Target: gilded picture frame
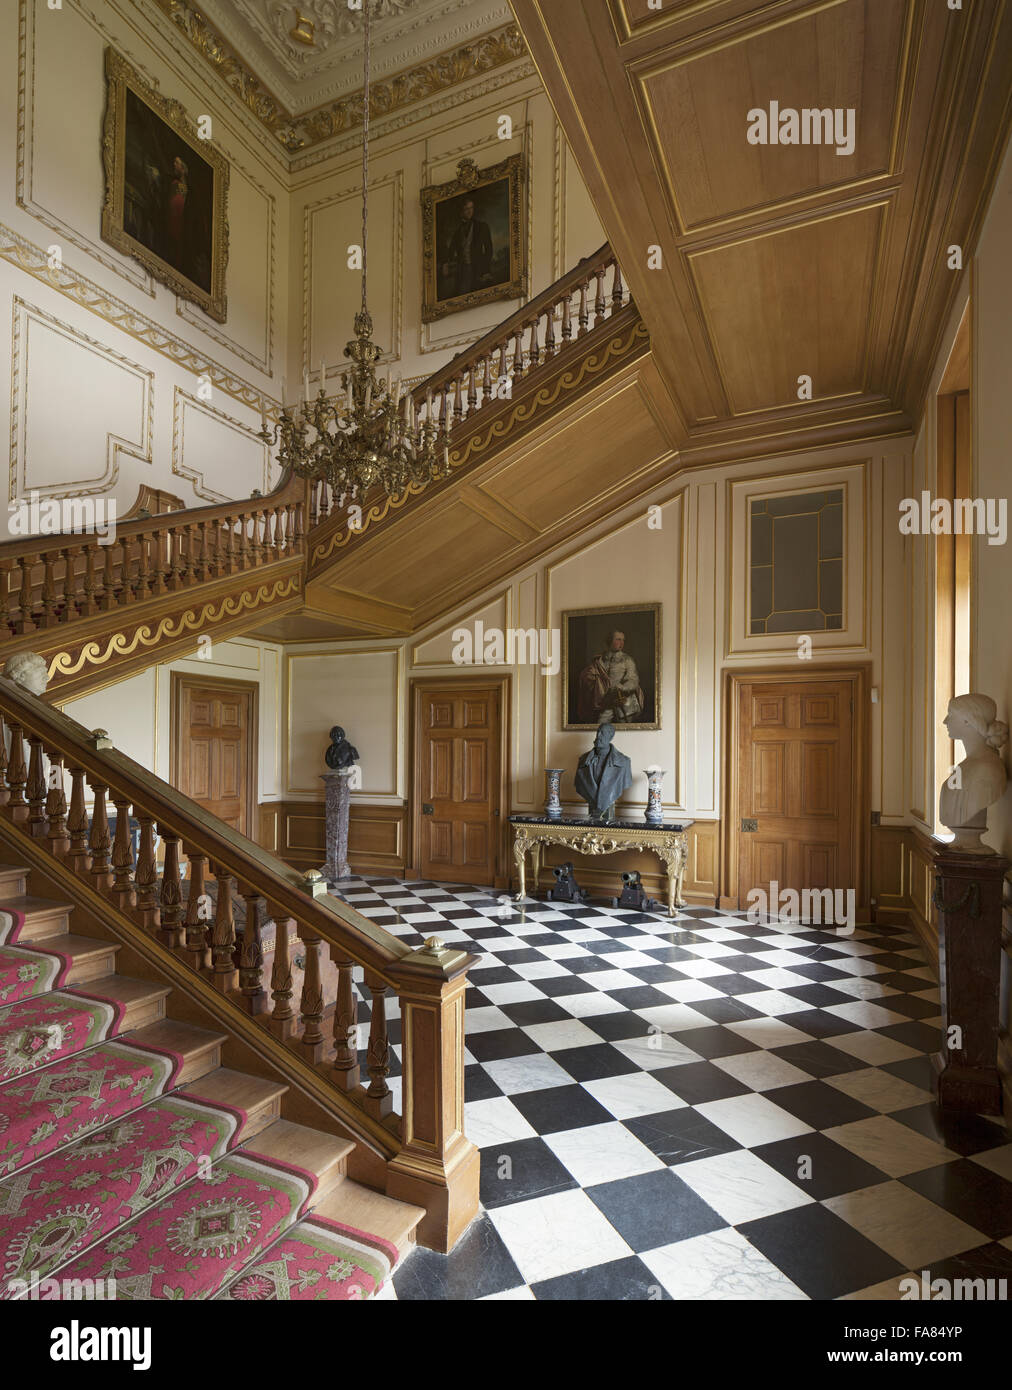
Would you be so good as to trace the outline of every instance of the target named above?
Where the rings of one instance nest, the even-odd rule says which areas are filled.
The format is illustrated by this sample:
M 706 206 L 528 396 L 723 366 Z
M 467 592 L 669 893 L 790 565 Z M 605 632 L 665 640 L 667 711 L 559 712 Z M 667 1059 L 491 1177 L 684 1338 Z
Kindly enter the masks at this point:
M 427 323 L 470 308 L 497 301 L 519 299 L 527 294 L 527 185 L 525 159 L 519 153 L 480 171 L 473 160 L 464 158 L 457 166 L 457 178 L 446 183 L 424 187 L 421 192 L 423 236 L 423 294 L 422 321 Z
M 661 729 L 661 603 L 632 603 L 620 605 L 565 611 L 561 614 L 562 642 L 561 678 L 563 730 L 595 730 L 602 721 L 598 716 L 606 709 L 629 717 L 610 718 L 617 731 L 656 730 Z M 608 651 L 620 651 L 631 660 L 622 674 L 624 697 L 619 705 L 608 699 L 607 676 L 602 660 Z M 617 643 L 616 632 L 624 635 L 620 647 Z M 627 689 L 632 678 L 637 682 L 633 689 Z
M 106 101 L 102 150 L 105 175 L 105 192 L 101 223 L 101 238 L 120 252 L 138 261 L 152 276 L 182 298 L 192 301 L 217 322 L 226 322 L 227 310 L 225 280 L 228 251 L 227 205 L 229 168 L 226 158 L 191 125 L 181 104 L 153 90 L 121 55 L 109 47 L 105 51 Z

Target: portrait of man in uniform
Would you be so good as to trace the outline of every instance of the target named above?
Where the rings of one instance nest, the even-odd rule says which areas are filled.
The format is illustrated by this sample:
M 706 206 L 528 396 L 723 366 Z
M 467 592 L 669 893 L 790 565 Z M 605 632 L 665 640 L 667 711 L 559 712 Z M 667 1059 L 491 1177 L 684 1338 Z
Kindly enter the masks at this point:
M 563 727 L 591 729 L 606 724 L 622 729 L 659 728 L 658 692 L 659 686 L 659 625 L 660 605 L 645 605 L 635 608 L 585 610 L 562 614 L 564 647 L 563 668 L 565 704 Z

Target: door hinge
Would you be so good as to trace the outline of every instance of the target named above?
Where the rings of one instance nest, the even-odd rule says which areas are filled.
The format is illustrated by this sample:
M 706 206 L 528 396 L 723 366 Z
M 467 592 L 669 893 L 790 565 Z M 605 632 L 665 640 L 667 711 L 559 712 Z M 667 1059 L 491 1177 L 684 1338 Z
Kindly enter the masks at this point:
M 758 831 L 758 823 L 757 819 L 747 818 L 741 818 L 741 831 L 744 833 L 752 833 Z

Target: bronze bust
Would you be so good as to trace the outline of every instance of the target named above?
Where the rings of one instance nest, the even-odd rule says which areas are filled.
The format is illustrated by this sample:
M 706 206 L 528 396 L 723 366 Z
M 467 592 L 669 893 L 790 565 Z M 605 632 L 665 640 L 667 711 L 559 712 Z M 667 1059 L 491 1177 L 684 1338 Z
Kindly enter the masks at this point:
M 596 819 L 613 820 L 615 801 L 632 784 L 631 760 L 612 746 L 615 730 L 611 723 L 601 723 L 598 728 L 593 748 L 580 757 L 575 776 L 575 790 L 588 804 L 591 816 Z
M 334 726 L 330 732 L 331 745 L 327 749 L 325 755 L 327 766 L 333 770 L 344 770 L 357 762 L 359 755 L 357 750 L 347 741 L 344 729 L 340 726 Z

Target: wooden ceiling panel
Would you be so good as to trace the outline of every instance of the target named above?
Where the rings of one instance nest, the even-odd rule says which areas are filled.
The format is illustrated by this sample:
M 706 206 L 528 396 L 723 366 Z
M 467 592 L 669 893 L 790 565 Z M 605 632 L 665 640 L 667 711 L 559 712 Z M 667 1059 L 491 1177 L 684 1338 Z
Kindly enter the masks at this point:
M 673 202 L 681 235 L 715 222 L 890 172 L 897 120 L 901 106 L 906 6 L 894 0 L 839 0 L 834 5 L 820 5 L 707 47 L 635 69 L 657 166 Z M 774 100 L 779 111 L 853 111 L 853 153 L 837 154 L 836 144 L 757 145 L 748 142 L 748 112 L 756 108 L 768 112 Z
M 718 346 L 722 378 L 734 415 L 799 403 L 799 376 L 811 376 L 813 402 L 860 393 L 866 388 L 865 374 L 873 279 L 885 208 L 879 205 L 730 243 L 694 254 L 690 259 L 710 337 Z

